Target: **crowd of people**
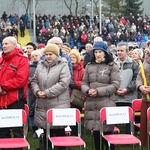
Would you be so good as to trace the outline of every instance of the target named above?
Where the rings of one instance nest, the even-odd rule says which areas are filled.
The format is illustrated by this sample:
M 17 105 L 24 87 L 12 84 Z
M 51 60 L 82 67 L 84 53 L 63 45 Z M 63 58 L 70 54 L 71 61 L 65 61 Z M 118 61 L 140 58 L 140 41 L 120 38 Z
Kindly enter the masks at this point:
M 101 34 L 99 28 L 99 18 L 96 14 L 93 19 L 88 15 L 83 16 L 63 15 L 53 16 L 49 14 L 48 15 L 44 14 L 45 15 L 37 14 L 36 17 L 36 31 L 37 43 L 42 43 L 46 44 L 48 40 L 54 36 L 58 38 L 58 36 L 62 38 L 63 42 L 68 42 L 71 46 L 71 47 L 75 46 L 79 47 L 87 43 L 91 43 L 96 36 L 100 35 L 104 41 L 108 41 L 109 43 L 117 45 L 118 42 L 123 41 L 127 42 L 132 41 L 142 42 L 143 41 L 147 42 L 150 38 L 150 19 L 147 15 L 142 16 L 138 14 L 135 17 L 131 12 L 128 19 L 121 15 L 115 16 L 111 14 L 107 15 L 102 14 L 102 29 Z M 29 28 L 30 24 L 33 29 L 33 20 L 29 18 L 27 14 L 25 14 L 19 17 L 17 14 L 11 15 L 13 14 L 7 15 L 6 11 L 2 15 L 0 23 L 0 37 L 1 41 L 4 37 L 11 35 L 18 36 L 18 28 L 22 32 L 21 36 L 24 37 L 24 32 L 25 28 Z M 28 22 L 31 21 L 31 23 Z
M 71 102 L 71 97 L 75 90 L 84 94 L 84 100 L 85 118 L 84 127 L 89 130 L 93 131 L 95 147 L 95 150 L 100 150 L 100 132 L 99 111 L 102 107 L 121 106 L 131 106 L 132 101 L 138 98 L 143 99 L 143 103 L 141 115 L 141 119 L 145 125 L 146 123 L 145 115 L 146 109 L 149 105 L 148 101 L 145 95 L 150 93 L 149 76 L 150 50 L 150 42 L 149 37 L 147 40 L 143 39 L 144 36 L 149 36 L 150 32 L 149 20 L 146 16 L 142 17 L 138 15 L 134 17 L 131 12 L 128 20 L 121 16 L 114 18 L 110 13 L 109 17 L 102 16 L 102 24 L 103 28 L 102 33 L 99 33 L 99 22 L 96 16 L 91 21 L 89 16 L 80 17 L 68 16 L 65 15 L 61 17 L 42 15 L 36 16 L 37 21 L 36 30 L 38 45 L 32 42 L 27 42 L 24 49 L 20 48 L 16 38 L 13 34 L 5 36 L 2 40 L 2 45 L 3 51 L 0 58 L 0 109 L 23 109 L 24 103 L 29 104 L 29 122 L 34 134 L 38 128 L 42 128 L 45 134 L 46 135 L 46 111 L 52 108 L 77 108 L 82 111 L 82 107 Z M 147 146 L 147 132 L 146 127 L 140 129 L 140 139 L 142 143 L 142 146 Z M 65 129 L 59 127 L 51 130 L 51 136 L 58 136 L 65 135 Z M 144 61 L 143 65 L 147 81 L 147 85 L 144 85 L 140 70 L 140 63 Z M 23 137 L 23 128 L 13 128 L 14 137 Z M 10 130 L 7 128 L 0 130 L 0 138 L 10 137 Z M 109 134 L 113 133 L 114 124 L 112 126 L 105 124 L 104 129 L 104 134 Z M 139 47 L 138 42 L 144 40 L 147 42 L 146 47 L 142 48 Z M 128 135 L 130 132 L 130 127 L 128 123 L 125 131 Z M 108 145 L 103 138 L 103 144 L 108 150 Z M 71 128 L 75 135 L 77 134 L 77 128 Z M 5 22 L 8 18 L 2 18 L 0 23 Z M 21 22 L 26 26 L 22 15 Z M 115 145 L 111 145 L 111 150 L 115 149 Z M 44 138 L 44 147 L 46 144 L 46 136 Z M 143 38 L 137 38 L 140 34 Z M 60 147 L 61 150 L 65 149 L 65 147 Z M 13 23 L 13 25 L 17 25 L 17 23 Z
M 68 16 L 65 15 L 61 17 L 55 16 L 43 15 L 38 15 L 36 21 L 37 21 L 36 26 L 37 43 L 44 43 L 50 38 L 54 36 L 58 36 L 62 38 L 63 42 L 67 42 L 70 43 L 72 47 L 75 46 L 80 47 L 78 46 L 84 45 L 87 43 L 91 43 L 96 36 L 100 35 L 103 39 L 104 41 L 108 41 L 112 44 L 116 44 L 121 41 L 136 41 L 140 42 L 143 41 L 147 42 L 150 36 L 150 27 L 149 23 L 150 23 L 149 19 L 146 15 L 141 17 L 138 13 L 136 17 L 131 13 L 130 12 L 130 17 L 126 18 L 120 15 L 116 17 L 111 14 L 108 16 L 106 16 L 102 14 L 102 31 L 100 34 L 99 25 L 99 20 L 98 16 L 94 16 L 92 19 L 87 15 L 81 17 L 68 15 Z

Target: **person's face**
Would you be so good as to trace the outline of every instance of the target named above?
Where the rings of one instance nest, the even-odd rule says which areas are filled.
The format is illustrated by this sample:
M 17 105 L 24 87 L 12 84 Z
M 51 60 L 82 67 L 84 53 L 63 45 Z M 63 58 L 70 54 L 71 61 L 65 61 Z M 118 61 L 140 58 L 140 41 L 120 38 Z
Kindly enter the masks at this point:
M 86 52 L 87 51 L 93 50 L 92 49 L 90 45 L 86 45 L 85 50 L 86 48 Z
M 30 55 L 33 51 L 34 50 L 33 46 L 29 45 L 26 46 L 27 52 L 27 54 Z
M 122 46 L 118 46 L 117 48 L 117 52 L 118 58 L 122 61 L 124 61 L 126 59 L 127 55 L 126 46 L 124 45 Z
M 9 54 L 17 45 L 13 43 L 7 38 L 5 38 L 2 43 L 3 50 L 4 54 Z
M 58 56 L 53 53 L 51 52 L 46 52 L 45 57 L 45 59 L 49 62 L 51 62 Z
M 72 65 L 73 65 L 77 64 L 77 60 L 76 56 L 72 54 L 70 57 Z
M 131 50 L 127 52 L 127 55 L 130 57 L 132 57 L 133 53 L 133 50 Z
M 145 58 L 146 62 L 150 64 L 150 49 L 148 48 L 146 48 L 144 52 L 145 54 Z
M 100 63 L 104 58 L 105 56 L 105 52 L 104 52 L 101 50 L 95 50 L 94 53 L 96 61 L 96 62 Z
M 34 56 L 33 54 L 31 58 L 33 62 L 39 61 L 40 59 L 40 55 L 37 53 L 34 54 Z
M 138 53 L 134 51 L 133 50 L 132 57 L 133 59 L 138 62 L 140 59 L 140 57 Z

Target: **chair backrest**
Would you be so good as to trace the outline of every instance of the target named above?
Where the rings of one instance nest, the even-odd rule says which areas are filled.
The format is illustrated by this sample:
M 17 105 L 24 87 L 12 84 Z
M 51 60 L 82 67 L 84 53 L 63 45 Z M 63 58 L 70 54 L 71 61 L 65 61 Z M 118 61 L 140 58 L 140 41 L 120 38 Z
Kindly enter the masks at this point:
M 100 111 L 100 122 L 108 121 L 107 120 L 106 112 L 107 108 L 110 108 L 108 107 L 103 107 Z M 134 119 L 133 113 L 133 109 L 130 107 L 126 107 L 128 108 L 129 116 L 129 121 L 133 121 Z M 119 108 L 119 107 L 111 107 L 115 110 L 117 108 Z M 121 108 L 122 108 L 121 106 L 120 109 Z M 121 113 L 121 112 L 120 111 L 120 113 Z M 115 121 L 115 120 L 114 119 L 114 121 Z M 117 121 L 118 121 L 118 120 L 117 119 Z
M 134 99 L 132 102 L 132 108 L 134 112 L 136 111 L 140 111 L 141 110 L 142 100 L 143 99 Z
M 133 110 L 132 108 L 127 106 L 128 107 L 121 107 L 117 106 L 119 107 L 103 107 L 100 111 L 100 133 L 102 136 L 103 132 L 103 123 L 106 122 L 106 124 L 123 124 L 130 123 L 131 130 L 131 134 L 134 134 L 134 128 L 133 124 L 134 120 Z
M 27 114 L 25 110 L 22 110 L 22 119 L 23 123 L 22 121 L 23 124 L 27 124 Z
M 67 110 L 68 112 L 68 116 L 69 114 L 69 110 L 70 110 L 74 109 L 75 111 L 75 120 L 78 124 L 79 123 L 81 122 L 80 111 L 77 109 L 71 108 L 67 108 L 59 109 L 60 108 L 56 109 L 55 110 L 59 110 L 58 111 L 62 116 L 63 114 L 63 112 Z M 48 124 L 53 123 L 54 119 L 54 113 L 54 109 L 49 109 L 47 112 L 47 122 Z M 64 121 L 60 122 L 62 126 L 63 125 L 66 125 L 66 122 L 62 122 Z M 71 125 L 69 123 L 69 121 L 67 125 Z
M 147 121 L 150 121 L 150 106 L 147 110 Z
M 150 106 L 147 110 L 147 133 L 149 133 L 150 131 Z
M 46 131 L 47 133 L 47 137 L 50 137 L 50 130 L 49 130 L 51 126 L 75 126 L 77 122 L 78 130 L 78 135 L 80 138 L 81 134 L 81 118 L 80 114 L 81 115 L 79 110 L 75 108 L 59 108 L 57 109 L 49 109 L 47 112 L 47 127 Z
M 4 110 L 0 110 L 0 115 L 1 113 L 0 118 L 0 123 L 1 121 L 0 126 L 1 127 L 17 127 L 22 126 L 27 123 L 27 115 L 25 110 L 19 109 L 2 109 Z
M 24 110 L 26 111 L 27 116 L 29 116 L 29 107 L 26 103 L 24 106 Z

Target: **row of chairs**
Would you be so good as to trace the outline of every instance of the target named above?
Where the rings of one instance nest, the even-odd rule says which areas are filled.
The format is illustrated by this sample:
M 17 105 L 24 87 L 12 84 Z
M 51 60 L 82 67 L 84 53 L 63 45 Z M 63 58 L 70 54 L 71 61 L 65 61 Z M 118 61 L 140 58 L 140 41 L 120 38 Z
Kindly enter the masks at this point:
M 79 109 L 69 108 L 67 109 L 51 109 L 47 111 L 47 130 L 46 136 L 47 150 L 48 150 L 48 140 L 50 140 L 52 144 L 52 146 L 53 150 L 55 146 L 66 146 L 70 147 L 77 146 L 82 146 L 86 149 L 86 144 L 82 138 L 81 137 L 81 115 Z M 127 109 L 129 117 L 129 121 L 131 125 L 131 134 L 120 134 L 118 131 L 118 134 L 114 134 L 106 135 L 103 134 L 103 124 L 106 120 L 107 123 L 107 109 L 110 107 L 105 107 L 100 110 L 100 124 L 101 122 L 100 131 L 101 137 L 105 138 L 108 142 L 109 149 L 111 144 L 117 145 L 130 144 L 139 144 L 140 150 L 141 148 L 141 143 L 139 139 L 134 136 L 134 130 L 133 125 L 138 125 L 136 126 L 140 127 L 140 124 L 136 124 L 134 121 L 134 112 L 139 111 L 141 110 L 141 106 L 142 100 L 138 99 L 139 100 L 134 100 L 132 104 L 132 108 L 128 107 L 124 108 Z M 70 126 L 76 125 L 77 122 L 78 128 L 78 136 L 73 136 L 55 137 L 51 137 L 50 134 L 50 128 L 53 126 L 62 126 L 72 125 Z M 30 145 L 26 139 L 27 133 L 27 126 L 26 127 L 26 129 L 24 133 L 24 138 L 10 138 L 6 140 L 7 139 L 0 139 L 0 148 L 15 148 L 26 147 L 30 150 Z M 28 113 L 29 109 L 27 105 L 25 105 L 25 109 L 23 110 L 22 111 L 22 122 L 24 124 L 22 125 L 27 125 L 27 120 Z M 148 121 L 150 121 L 150 107 L 148 110 Z M 113 111 L 112 112 L 119 107 L 113 107 Z M 72 121 L 70 123 L 69 119 L 70 120 Z M 150 131 L 149 134 L 147 135 L 150 135 Z M 123 123 L 122 121 L 121 124 Z

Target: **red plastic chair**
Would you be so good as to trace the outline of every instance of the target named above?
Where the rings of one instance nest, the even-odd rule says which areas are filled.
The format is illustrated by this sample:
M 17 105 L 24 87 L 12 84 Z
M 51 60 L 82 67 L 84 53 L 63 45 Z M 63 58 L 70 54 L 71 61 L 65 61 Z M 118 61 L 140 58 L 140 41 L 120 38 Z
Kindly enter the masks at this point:
M 111 144 L 118 145 L 132 145 L 139 144 L 139 149 L 141 150 L 141 141 L 133 135 L 134 133 L 134 127 L 133 129 L 134 124 L 133 126 L 134 117 L 132 108 L 128 107 L 125 107 L 129 110 L 127 110 L 129 113 L 129 121 L 131 125 L 131 134 L 112 134 L 104 135 L 103 132 L 103 126 L 104 122 L 107 122 L 106 112 L 109 107 L 105 107 L 101 109 L 100 112 L 100 127 L 101 143 L 102 141 L 102 137 L 108 142 L 109 150 L 110 150 L 110 146 Z M 119 107 L 112 107 L 114 111 L 117 108 Z M 115 122 L 117 120 L 114 120 L 114 124 Z M 119 123 L 117 122 L 116 122 L 117 124 Z M 102 142 L 101 145 L 102 147 Z M 102 148 L 100 149 L 102 150 Z M 122 125 L 122 122 L 121 123 Z
M 150 144 L 150 140 L 149 142 L 150 138 L 150 106 L 147 110 L 147 132 L 148 146 L 148 150 L 149 150 Z
M 135 117 L 135 114 L 137 111 L 140 112 L 141 111 L 142 100 L 141 99 L 135 99 L 132 101 L 132 108 L 134 113 L 134 117 Z M 134 121 L 134 125 L 137 126 L 138 128 L 140 128 L 140 123 L 135 123 L 135 121 Z M 135 120 L 135 119 L 134 120 Z
M 24 104 L 24 109 L 26 112 L 28 118 L 29 115 L 29 106 L 26 104 Z
M 25 138 L 27 138 L 28 132 L 28 123 L 26 123 L 24 126 L 24 134 Z M 26 103 L 24 106 L 24 109 L 27 115 L 27 122 L 28 122 L 29 111 L 29 107 Z
M 24 138 L 0 138 L 0 149 L 5 148 L 3 149 L 14 148 L 28 148 L 28 150 L 30 150 L 30 145 L 26 139 L 26 137 L 24 134 Z M 22 125 L 23 127 L 26 123 L 27 125 L 27 115 L 25 110 L 22 110 Z M 5 110 L 6 109 L 2 110 L 5 111 Z
M 47 130 L 46 142 L 46 146 L 47 150 L 48 150 L 48 141 L 49 139 L 52 145 L 52 149 L 54 149 L 55 146 L 64 146 L 69 147 L 84 146 L 85 149 L 86 145 L 84 141 L 82 140 L 81 135 L 81 122 L 80 111 L 78 109 L 70 108 L 66 108 L 64 109 L 55 109 L 56 111 L 60 112 L 60 116 L 61 114 L 62 116 L 67 109 L 69 115 L 69 110 L 74 109 L 75 113 L 75 122 L 77 123 L 78 127 L 78 136 L 62 136 L 50 137 L 50 129 L 52 126 L 56 126 L 52 123 L 54 123 L 54 118 L 55 120 L 54 113 L 54 109 L 52 109 L 48 110 L 47 113 L 47 127 L 46 132 Z M 65 121 L 60 120 L 61 126 L 63 126 L 67 124 L 67 125 L 71 125 L 72 127 L 72 124 L 66 123 L 66 119 Z

